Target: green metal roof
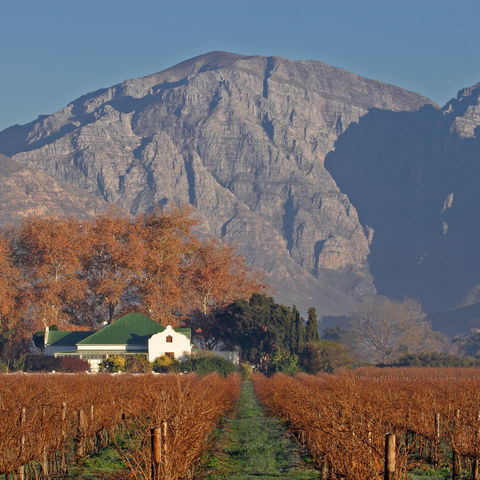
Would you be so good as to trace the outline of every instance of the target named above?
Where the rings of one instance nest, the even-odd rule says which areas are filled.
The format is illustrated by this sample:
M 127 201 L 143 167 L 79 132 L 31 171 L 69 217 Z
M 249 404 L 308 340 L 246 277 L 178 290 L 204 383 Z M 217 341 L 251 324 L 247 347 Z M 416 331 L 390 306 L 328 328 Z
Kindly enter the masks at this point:
M 139 313 L 131 313 L 122 317 L 116 321 L 77 343 L 80 345 L 147 345 L 148 340 L 151 336 L 164 330 L 165 328 L 144 315 Z
M 49 331 L 47 341 L 47 345 L 52 346 L 75 346 L 79 342 L 90 336 L 95 332 L 92 331 Z
M 164 331 L 166 328 L 144 315 L 139 313 L 130 313 L 120 318 L 111 324 L 95 332 L 67 332 L 53 331 L 49 332 L 48 345 L 55 346 L 73 346 L 78 344 L 83 346 L 94 345 L 128 345 L 143 346 L 147 347 L 149 338 L 155 334 Z M 178 328 L 174 331 L 185 335 L 191 341 L 191 328 Z
M 189 328 L 177 328 L 173 330 L 175 331 L 183 334 L 190 340 L 191 340 L 191 329 Z

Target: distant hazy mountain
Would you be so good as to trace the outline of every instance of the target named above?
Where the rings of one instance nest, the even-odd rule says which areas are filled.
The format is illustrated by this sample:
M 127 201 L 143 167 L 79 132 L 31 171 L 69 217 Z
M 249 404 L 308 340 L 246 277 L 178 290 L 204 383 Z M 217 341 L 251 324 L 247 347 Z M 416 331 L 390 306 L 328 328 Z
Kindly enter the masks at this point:
M 410 295 L 423 299 L 430 310 L 454 307 L 479 281 L 476 214 L 479 148 L 475 133 L 480 121 L 477 88 L 466 90 L 442 110 L 423 96 L 314 61 L 292 61 L 276 57 L 248 57 L 215 51 L 187 61 L 162 72 L 85 95 L 51 116 L 44 116 L 24 126 L 14 126 L 0 133 L 0 150 L 25 168 L 38 170 L 59 182 L 65 182 L 103 202 L 115 203 L 135 214 L 169 202 L 188 202 L 196 206 L 208 232 L 237 244 L 250 263 L 266 270 L 279 300 L 305 307 L 316 306 L 322 316 L 350 314 L 359 296 L 377 291 L 395 296 Z

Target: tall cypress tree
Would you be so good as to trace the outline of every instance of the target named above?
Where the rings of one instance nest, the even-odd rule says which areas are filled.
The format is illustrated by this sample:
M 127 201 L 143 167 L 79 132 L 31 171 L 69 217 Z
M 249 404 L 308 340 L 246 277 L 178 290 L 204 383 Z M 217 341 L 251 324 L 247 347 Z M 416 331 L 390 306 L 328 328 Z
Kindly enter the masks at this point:
M 303 324 L 303 321 L 297 308 L 294 304 L 292 310 L 292 331 L 293 335 L 292 336 L 292 352 L 298 353 L 300 345 L 305 342 L 305 328 Z
M 318 331 L 318 327 L 317 320 L 316 311 L 314 307 L 310 307 L 308 311 L 308 318 L 306 326 L 306 343 L 318 342 L 320 339 Z

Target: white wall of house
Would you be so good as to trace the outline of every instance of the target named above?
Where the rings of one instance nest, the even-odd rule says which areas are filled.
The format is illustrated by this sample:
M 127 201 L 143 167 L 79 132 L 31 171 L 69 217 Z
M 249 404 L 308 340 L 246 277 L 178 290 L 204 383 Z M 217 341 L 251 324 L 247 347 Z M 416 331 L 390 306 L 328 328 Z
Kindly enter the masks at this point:
M 175 359 L 182 359 L 185 355 L 189 355 L 191 352 L 191 344 L 189 338 L 185 335 L 175 331 L 169 324 L 165 329 L 165 330 L 152 336 L 148 341 L 148 359 L 151 363 L 157 358 L 167 354 L 173 354 Z
M 119 353 L 124 352 L 127 350 L 126 345 L 87 345 L 89 344 L 82 345 L 78 344 L 76 348 L 77 351 L 106 351 L 104 350 L 111 351 L 118 351 Z
M 236 365 L 239 365 L 240 361 L 240 353 L 239 351 L 229 350 L 221 350 L 213 349 L 211 352 L 215 355 L 219 356 L 229 361 L 230 361 Z
M 212 353 L 232 362 L 238 366 L 240 362 L 240 347 L 235 347 L 231 350 L 227 349 L 226 345 L 221 341 L 211 350 Z

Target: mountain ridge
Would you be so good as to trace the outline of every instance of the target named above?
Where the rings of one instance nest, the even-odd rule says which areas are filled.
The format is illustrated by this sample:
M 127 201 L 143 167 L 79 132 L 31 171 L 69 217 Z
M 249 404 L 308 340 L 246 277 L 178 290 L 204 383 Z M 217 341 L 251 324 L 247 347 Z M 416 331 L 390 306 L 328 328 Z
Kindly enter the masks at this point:
M 333 157 L 344 138 L 368 123 L 376 110 L 395 117 L 427 118 L 426 111 L 439 123 L 453 115 L 423 96 L 316 61 L 295 61 L 276 57 L 246 56 L 220 52 L 209 52 L 156 73 L 84 95 L 54 114 L 0 132 L 0 152 L 8 153 L 25 167 L 37 169 L 55 179 L 77 187 L 104 202 L 117 204 L 134 214 L 171 202 L 195 205 L 209 233 L 237 244 L 250 263 L 265 270 L 281 301 L 296 303 L 304 310 L 309 306 L 316 306 L 320 315 L 344 315 L 353 312 L 359 296 L 385 290 L 371 274 L 371 246 L 376 234 L 363 208 L 358 212 L 351 193 L 324 163 L 327 156 Z M 474 102 L 457 128 L 473 139 L 476 120 Z M 337 160 L 339 166 L 346 159 Z

